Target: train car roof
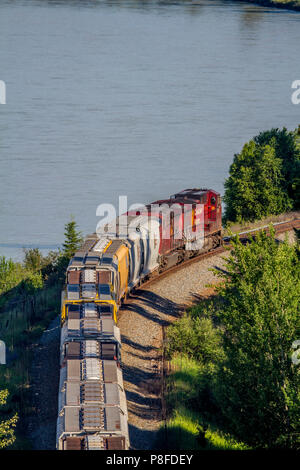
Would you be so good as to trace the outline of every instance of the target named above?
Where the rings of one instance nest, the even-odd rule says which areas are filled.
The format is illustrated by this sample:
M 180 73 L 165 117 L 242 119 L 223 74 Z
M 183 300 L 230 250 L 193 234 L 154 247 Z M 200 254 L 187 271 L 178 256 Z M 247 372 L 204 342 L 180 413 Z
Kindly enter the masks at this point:
M 110 432 L 115 432 L 122 433 L 126 432 L 125 416 L 117 406 L 108 406 L 87 405 L 83 406 L 65 406 L 64 411 L 64 432 L 69 433 L 84 431 L 87 432 L 101 432 L 105 433 Z
M 116 349 L 117 343 L 120 348 L 120 342 L 118 338 L 112 338 L 105 341 L 97 339 L 98 340 L 82 339 L 78 340 L 68 340 L 63 343 L 65 352 L 65 356 L 66 360 L 71 359 L 76 359 L 81 360 L 90 357 L 94 357 L 103 360 L 111 360 L 112 356 L 116 354 Z
M 125 436 L 111 436 L 110 435 L 104 436 L 100 436 L 96 434 L 90 434 L 84 437 L 80 436 L 73 436 L 71 437 L 67 436 L 64 440 L 64 450 L 126 450 Z
M 122 374 L 121 370 L 117 364 L 115 360 L 105 360 L 97 358 L 91 357 L 87 357 L 83 359 L 68 359 L 66 363 L 67 370 L 66 368 L 67 373 L 66 380 L 69 381 L 77 381 L 100 380 L 107 383 L 118 383 L 123 389 L 123 383 Z
M 189 188 L 191 189 L 186 189 L 171 196 L 172 199 L 176 199 L 178 197 L 187 197 L 192 198 L 199 197 L 199 198 L 204 195 L 211 192 L 218 195 L 220 194 L 214 190 L 206 188 L 199 188 L 201 189 L 195 188 Z

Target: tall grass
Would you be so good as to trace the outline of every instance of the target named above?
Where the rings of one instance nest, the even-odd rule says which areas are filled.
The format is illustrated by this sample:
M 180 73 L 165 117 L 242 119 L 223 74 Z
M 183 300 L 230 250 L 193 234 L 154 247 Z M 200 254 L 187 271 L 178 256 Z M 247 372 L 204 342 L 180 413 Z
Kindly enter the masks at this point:
M 34 412 L 31 404 L 30 391 L 30 368 L 32 357 L 34 350 L 33 346 L 52 320 L 59 314 L 60 306 L 61 282 L 57 281 L 44 285 L 42 289 L 37 289 L 32 293 L 18 297 L 16 289 L 16 295 L 10 299 L 0 311 L 0 338 L 5 341 L 7 352 L 7 365 L 0 365 L 0 389 L 8 389 L 9 393 L 8 401 L 5 409 L 1 408 L 0 413 L 0 421 L 18 412 L 18 420 L 16 432 L 16 440 L 12 447 L 14 449 L 26 449 L 30 448 L 31 444 L 26 438 L 26 417 Z
M 230 435 L 221 431 L 213 421 L 207 424 L 207 415 L 196 410 L 195 403 L 199 395 L 205 386 L 207 379 L 207 369 L 194 360 L 189 358 L 182 354 L 176 353 L 171 361 L 171 372 L 167 379 L 167 391 L 166 396 L 168 412 L 169 416 L 167 420 L 166 426 L 161 428 L 159 435 L 157 447 L 161 448 L 181 450 L 243 450 L 248 448 L 245 444 L 238 442 Z

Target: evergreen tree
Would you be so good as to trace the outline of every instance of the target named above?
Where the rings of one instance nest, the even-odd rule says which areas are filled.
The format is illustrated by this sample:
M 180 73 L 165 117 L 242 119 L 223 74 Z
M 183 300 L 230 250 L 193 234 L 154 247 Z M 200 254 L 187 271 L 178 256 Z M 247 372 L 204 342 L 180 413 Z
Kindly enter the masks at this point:
M 79 247 L 82 242 L 82 235 L 77 229 L 77 225 L 73 218 L 71 221 L 65 225 L 65 231 L 64 233 L 65 237 L 65 241 L 63 244 L 63 253 L 67 258 L 71 258 Z
M 43 267 L 43 256 L 39 249 L 37 248 L 34 248 L 30 249 L 24 249 L 24 267 L 30 271 L 35 272 L 39 270 Z

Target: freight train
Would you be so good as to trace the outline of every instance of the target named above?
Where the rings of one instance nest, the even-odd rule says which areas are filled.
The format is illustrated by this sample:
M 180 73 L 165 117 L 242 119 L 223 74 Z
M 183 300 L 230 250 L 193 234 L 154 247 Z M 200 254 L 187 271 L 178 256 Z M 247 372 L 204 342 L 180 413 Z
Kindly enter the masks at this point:
M 121 364 L 121 337 L 117 322 L 119 307 L 132 290 L 147 280 L 193 256 L 212 250 L 221 245 L 221 195 L 212 189 L 187 189 L 167 198 L 145 206 L 140 210 L 127 212 L 125 219 L 121 217 L 115 221 L 113 231 L 108 224 L 100 237 L 97 233 L 87 236 L 82 246 L 75 254 L 68 265 L 65 288 L 62 293 L 60 359 L 60 375 L 58 399 L 57 436 L 57 448 L 61 450 L 129 450 L 128 416 Z

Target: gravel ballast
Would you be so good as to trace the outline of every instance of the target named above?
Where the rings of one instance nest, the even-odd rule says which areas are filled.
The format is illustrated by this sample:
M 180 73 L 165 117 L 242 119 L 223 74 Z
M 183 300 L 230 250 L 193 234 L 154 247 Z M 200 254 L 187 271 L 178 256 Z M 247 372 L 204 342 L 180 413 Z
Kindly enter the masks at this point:
M 122 336 L 122 355 L 124 378 L 129 416 L 129 430 L 132 449 L 151 449 L 156 445 L 157 432 L 162 423 L 161 408 L 161 389 L 160 384 L 163 335 L 162 326 L 167 326 L 181 315 L 185 308 L 198 300 L 209 291 L 207 284 L 216 283 L 218 278 L 209 270 L 213 268 L 223 269 L 223 257 L 229 253 L 223 253 L 202 260 L 179 270 L 162 279 L 150 284 L 148 288 L 139 290 L 134 298 L 120 312 L 119 325 Z

